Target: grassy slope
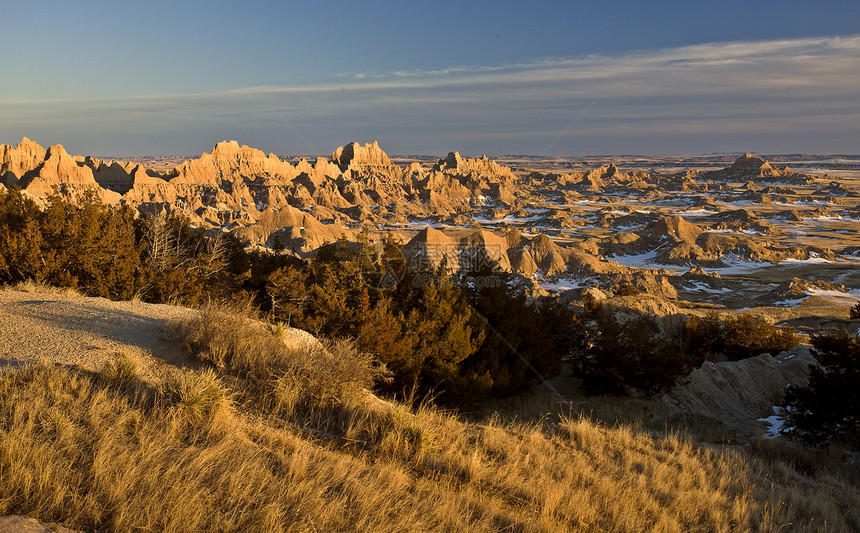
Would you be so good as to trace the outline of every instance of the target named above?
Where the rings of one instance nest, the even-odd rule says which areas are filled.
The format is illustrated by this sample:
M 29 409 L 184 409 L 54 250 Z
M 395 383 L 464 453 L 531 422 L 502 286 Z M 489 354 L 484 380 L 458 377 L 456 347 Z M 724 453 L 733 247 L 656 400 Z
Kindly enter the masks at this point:
M 241 318 L 205 312 L 201 321 L 184 326 L 200 358 L 214 360 L 221 373 L 167 373 L 160 386 L 145 385 L 134 378 L 134 365 L 121 358 L 98 375 L 54 366 L 31 367 L 0 379 L 0 514 L 19 513 L 86 531 L 352 531 L 457 530 L 480 531 L 728 531 L 857 530 L 860 516 L 852 506 L 860 497 L 857 487 L 835 477 L 803 475 L 781 460 L 757 461 L 743 452 L 699 446 L 677 436 L 656 438 L 625 426 L 607 427 L 582 418 L 532 424 L 503 423 L 493 418 L 471 423 L 429 407 L 414 409 L 374 399 L 356 382 L 326 383 L 330 376 L 313 372 L 314 354 L 295 355 L 307 361 L 286 366 L 284 353 L 272 357 L 272 373 L 261 374 L 273 335 Z M 325 392 L 335 386 L 342 390 L 336 397 Z

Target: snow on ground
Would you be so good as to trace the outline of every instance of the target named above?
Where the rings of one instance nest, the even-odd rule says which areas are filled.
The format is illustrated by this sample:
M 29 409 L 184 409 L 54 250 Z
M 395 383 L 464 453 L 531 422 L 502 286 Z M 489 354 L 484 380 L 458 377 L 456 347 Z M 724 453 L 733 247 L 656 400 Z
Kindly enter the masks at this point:
M 821 257 L 817 254 L 813 252 L 808 259 L 795 259 L 791 258 L 780 261 L 780 264 L 828 264 L 832 262 Z
M 756 419 L 759 421 L 767 423 L 770 426 L 765 430 L 764 438 L 769 439 L 780 437 L 780 432 L 783 428 L 785 423 L 785 408 L 778 406 L 773 406 L 774 414 L 768 417 Z
M 810 287 L 806 292 L 810 296 L 816 296 L 828 298 L 835 300 L 843 304 L 847 304 L 849 305 L 855 303 L 860 302 L 860 289 L 854 289 L 845 291 L 845 292 L 837 290 L 825 290 L 814 287 Z
M 619 255 L 607 257 L 607 259 L 618 263 L 627 266 L 640 267 L 644 265 L 652 263 L 658 254 L 658 250 L 655 249 L 644 253 L 632 255 Z
M 471 220 L 480 224 L 500 224 L 504 223 L 511 224 L 520 224 L 540 219 L 542 217 L 536 216 L 523 218 L 509 215 L 500 219 L 491 219 L 484 217 L 475 217 Z
M 726 266 L 707 269 L 722 275 L 738 275 L 747 274 L 762 269 L 773 267 L 774 263 L 766 262 L 751 261 L 739 257 L 733 254 L 728 254 L 721 259 Z
M 798 306 L 803 303 L 806 299 L 806 297 L 795 299 L 790 299 L 778 301 L 773 304 L 776 307 L 788 307 L 793 308 Z
M 841 221 L 843 220 L 842 216 L 839 215 L 827 216 L 822 215 L 822 216 L 811 217 L 804 220 L 826 221 Z
M 558 277 L 553 281 L 540 281 L 539 284 L 544 290 L 557 292 L 583 288 L 592 285 L 594 281 L 588 278 Z
M 715 288 L 711 287 L 707 284 L 701 281 L 689 281 L 683 288 L 684 290 L 692 292 L 704 292 L 712 294 L 717 294 L 730 293 L 734 291 L 727 287 L 719 288 Z
M 674 215 L 679 215 L 683 217 L 704 217 L 718 214 L 716 213 L 718 212 L 705 209 L 697 209 L 695 210 L 681 210 L 673 212 Z
M 752 235 L 761 235 L 761 232 L 749 229 L 740 230 L 724 229 L 710 229 L 703 232 L 703 233 L 724 234 Z

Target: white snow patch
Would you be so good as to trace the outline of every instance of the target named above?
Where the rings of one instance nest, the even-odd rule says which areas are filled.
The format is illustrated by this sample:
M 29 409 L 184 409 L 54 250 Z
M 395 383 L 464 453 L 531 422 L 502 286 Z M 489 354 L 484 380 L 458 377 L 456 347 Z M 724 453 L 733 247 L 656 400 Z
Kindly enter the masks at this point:
M 769 439 L 773 439 L 781 436 L 780 432 L 783 428 L 785 423 L 785 416 L 786 412 L 784 408 L 779 406 L 773 406 L 774 414 L 768 417 L 756 419 L 759 421 L 767 423 L 769 426 L 765 431 L 764 438 Z
M 780 261 L 780 264 L 786 263 L 805 264 L 828 264 L 832 262 L 821 257 L 817 253 L 811 252 L 808 259 L 795 259 L 791 258 Z
M 744 274 L 758 270 L 775 266 L 769 262 L 759 262 L 746 260 L 733 254 L 728 254 L 721 259 L 727 266 L 714 268 L 712 270 L 722 275 Z
M 731 293 L 733 290 L 727 287 L 716 289 L 701 281 L 691 281 L 684 286 L 684 290 L 695 292 L 705 292 L 713 294 Z
M 524 218 L 517 217 L 509 215 L 505 217 L 500 219 L 495 219 L 495 220 L 484 217 L 477 217 L 473 218 L 473 221 L 482 224 L 501 224 L 503 223 L 512 224 L 524 223 L 536 220 L 542 217 L 535 216 Z
M 542 288 L 549 291 L 563 291 L 582 288 L 593 284 L 593 281 L 589 278 L 558 277 L 555 281 L 545 281 L 539 282 Z
M 826 290 L 815 287 L 811 287 L 805 292 L 811 296 L 816 296 L 834 299 L 846 303 L 851 303 L 860 301 L 860 289 L 855 289 L 847 291 L 833 290 Z
M 676 211 L 675 214 L 682 216 L 696 217 L 700 217 L 709 216 L 717 214 L 717 212 L 705 209 L 696 209 L 698 210 Z
M 799 305 L 804 302 L 806 298 L 805 297 L 797 299 L 790 299 L 774 302 L 774 307 L 795 307 Z
M 658 250 L 652 250 L 644 253 L 632 255 L 624 255 L 608 257 L 606 258 L 610 260 L 626 266 L 632 266 L 636 267 L 652 263 L 658 254 Z

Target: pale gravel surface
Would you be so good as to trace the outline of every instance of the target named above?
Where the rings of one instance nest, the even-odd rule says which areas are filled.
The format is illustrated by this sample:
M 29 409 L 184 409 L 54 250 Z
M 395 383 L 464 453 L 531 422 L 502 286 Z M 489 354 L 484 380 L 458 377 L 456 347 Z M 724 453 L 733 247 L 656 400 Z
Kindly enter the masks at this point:
M 186 308 L 137 302 L 119 302 L 56 292 L 26 292 L 10 289 L 0 289 L 0 372 L 39 360 L 97 370 L 122 350 L 140 363 L 146 373 L 158 366 L 159 360 L 179 366 L 194 366 L 192 359 L 179 340 L 166 338 L 163 327 L 171 320 L 182 320 L 193 316 L 195 311 Z

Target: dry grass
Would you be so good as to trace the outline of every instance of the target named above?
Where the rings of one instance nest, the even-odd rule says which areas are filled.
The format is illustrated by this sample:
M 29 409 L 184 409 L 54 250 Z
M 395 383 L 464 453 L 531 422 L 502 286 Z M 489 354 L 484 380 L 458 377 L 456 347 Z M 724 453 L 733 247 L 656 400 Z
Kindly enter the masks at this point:
M 221 366 L 220 373 L 179 371 L 156 388 L 125 378 L 127 373 L 107 369 L 97 376 L 56 367 L 36 366 L 0 379 L 0 514 L 19 513 L 85 530 L 114 531 L 613 531 L 837 531 L 858 529 L 860 518 L 850 507 L 860 495 L 855 487 L 836 476 L 815 477 L 800 473 L 787 462 L 755 460 L 739 451 L 698 446 L 676 435 L 656 438 L 626 426 L 608 426 L 580 416 L 528 423 L 502 422 L 497 416 L 473 423 L 426 405 L 413 410 L 363 393 L 364 380 L 342 382 L 349 394 L 319 393 L 331 385 L 330 370 L 312 372 L 279 351 L 240 354 L 239 347 L 268 346 L 273 332 L 250 324 L 258 341 L 192 336 L 192 344 Z M 347 361 L 362 362 L 364 357 L 341 345 L 341 354 L 294 354 L 343 371 Z M 218 319 L 232 335 L 244 334 L 247 316 Z M 205 313 L 195 327 L 205 327 Z M 253 396 L 263 390 L 268 399 Z
M 341 401 L 348 395 L 371 387 L 375 381 L 385 377 L 385 369 L 375 364 L 371 356 L 357 351 L 350 341 L 343 339 L 325 339 L 310 343 L 287 337 L 287 328 L 282 325 L 270 326 L 255 318 L 250 309 L 222 304 L 208 304 L 201 309 L 196 319 L 174 326 L 186 340 L 187 345 L 200 360 L 211 364 L 223 372 L 230 373 L 269 390 L 273 387 L 285 394 L 291 389 L 304 400 L 318 405 Z
M 119 382 L 127 382 L 131 383 L 135 381 L 139 378 L 139 371 L 138 364 L 128 352 L 122 351 L 115 354 L 113 358 L 105 363 L 101 372 L 108 380 Z
M 612 427 L 621 425 L 654 435 L 664 435 L 672 431 L 689 440 L 715 444 L 730 444 L 738 441 L 737 431 L 721 421 L 699 415 L 670 412 L 660 397 L 649 398 L 626 396 L 589 396 L 579 389 L 568 391 L 564 400 L 545 386 L 540 385 L 531 390 L 508 397 L 487 401 L 468 414 L 470 420 L 480 421 L 496 412 L 503 420 L 532 422 L 543 420 L 557 421 L 561 417 L 584 417 L 606 426 Z
M 5 284 L 1 286 L 3 290 L 11 290 L 30 293 L 59 294 L 69 296 L 81 296 L 81 293 L 73 288 L 65 287 L 57 287 L 33 280 L 27 280 L 10 284 Z

